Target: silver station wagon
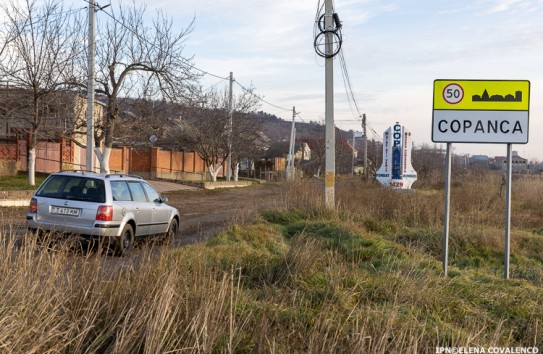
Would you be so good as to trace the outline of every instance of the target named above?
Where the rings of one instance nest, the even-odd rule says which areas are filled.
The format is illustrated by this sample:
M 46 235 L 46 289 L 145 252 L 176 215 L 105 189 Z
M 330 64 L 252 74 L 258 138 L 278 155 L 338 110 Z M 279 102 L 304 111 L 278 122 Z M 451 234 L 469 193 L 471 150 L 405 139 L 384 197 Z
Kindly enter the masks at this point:
M 31 200 L 27 217 L 27 228 L 35 233 L 55 233 L 79 235 L 87 239 L 97 239 L 104 243 L 112 246 L 116 254 L 125 255 L 131 248 L 136 237 L 152 235 L 161 235 L 170 240 L 176 236 L 179 227 L 180 217 L 178 210 L 166 204 L 168 199 L 160 196 L 153 187 L 140 177 L 121 174 L 98 174 L 91 172 L 58 172 L 50 175 L 36 191 Z

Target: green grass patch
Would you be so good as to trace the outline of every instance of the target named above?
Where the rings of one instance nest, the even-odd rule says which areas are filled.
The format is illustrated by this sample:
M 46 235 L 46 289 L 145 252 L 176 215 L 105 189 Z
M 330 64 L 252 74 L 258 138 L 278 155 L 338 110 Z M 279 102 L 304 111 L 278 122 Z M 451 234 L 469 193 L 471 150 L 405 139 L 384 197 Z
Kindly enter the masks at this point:
M 272 210 L 267 210 L 262 212 L 262 217 L 268 222 L 273 224 L 284 225 L 288 225 L 300 221 L 306 220 L 310 217 L 307 212 L 299 210 L 280 211 Z
M 0 176 L 0 191 L 6 191 L 29 190 L 34 190 L 44 181 L 47 176 L 45 175 L 36 175 L 35 180 L 36 185 L 34 187 L 28 183 L 28 176 L 25 174 L 20 174 L 13 176 Z
M 383 228 L 385 235 L 360 232 L 368 228 L 337 220 L 337 215 L 326 216 L 298 211 L 265 211 L 261 220 L 246 226 L 237 226 L 206 243 L 199 258 L 208 260 L 207 266 L 229 272 L 233 263 L 239 270 L 243 299 L 240 306 L 251 313 L 250 323 L 244 332 L 245 347 L 257 352 L 269 347 L 268 341 L 272 341 L 276 350 L 287 352 L 310 352 L 322 348 L 332 348 L 338 352 L 364 351 L 369 352 L 409 352 L 415 341 L 418 348 L 441 346 L 502 346 L 543 345 L 540 326 L 543 322 L 541 276 L 542 266 L 535 254 L 521 252 L 512 256 L 512 276 L 522 279 L 505 281 L 501 275 L 499 250 L 492 247 L 481 247 L 483 242 L 460 236 L 465 230 L 457 230 L 456 253 L 452 259 L 448 278 L 442 278 L 439 254 L 440 234 L 435 230 L 402 229 L 395 235 L 390 234 L 391 228 Z M 527 250 L 534 241 L 527 239 L 521 248 Z M 190 258 L 191 250 L 187 248 L 178 252 Z

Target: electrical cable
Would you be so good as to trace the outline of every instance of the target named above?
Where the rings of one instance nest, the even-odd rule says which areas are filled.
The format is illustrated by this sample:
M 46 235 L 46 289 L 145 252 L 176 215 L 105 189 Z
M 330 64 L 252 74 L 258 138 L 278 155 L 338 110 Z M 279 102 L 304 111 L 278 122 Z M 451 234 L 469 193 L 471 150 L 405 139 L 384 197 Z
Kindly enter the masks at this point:
M 292 111 L 292 109 L 288 109 L 283 107 L 281 107 L 265 100 L 260 96 L 259 96 L 252 92 L 252 90 L 246 88 L 241 84 L 238 81 L 234 80 L 234 84 L 235 83 L 247 93 L 249 93 L 260 101 L 278 109 L 286 111 Z
M 129 31 L 134 35 L 140 40 L 152 46 L 157 46 L 153 43 L 149 42 L 146 38 L 142 37 L 137 33 L 116 18 L 102 7 L 98 10 L 103 12 L 107 15 L 114 21 Z M 223 77 L 219 75 L 214 74 L 204 70 L 197 67 L 193 64 L 189 62 L 189 60 L 183 57 L 179 57 L 189 69 L 193 69 L 202 73 L 202 74 L 225 80 L 229 80 L 229 77 Z
M 327 14 L 322 12 L 324 5 L 320 6 L 320 0 L 318 1 L 313 33 L 314 41 L 314 50 L 318 56 L 326 58 L 331 58 L 335 56 L 340 52 L 342 45 L 342 34 L 341 30 L 342 26 L 337 13 L 333 12 L 334 5 L 332 8 L 334 25 L 333 23 L 333 29 L 326 28 L 325 23 L 325 18 Z M 328 42 L 326 39 L 330 34 L 334 38 L 330 44 L 333 53 L 328 53 Z M 324 50 L 320 49 L 324 46 Z
M 80 8 L 69 10 L 55 14 L 51 14 L 48 16 L 52 17 L 55 17 L 62 16 L 78 12 L 87 9 L 87 7 L 84 7 Z M 35 25 L 39 23 L 45 19 L 41 18 L 33 22 L 27 23 L 26 22 L 25 27 L 31 25 Z M 0 26 L 5 26 L 12 25 L 14 21 L 6 21 L 0 22 Z
M 302 118 L 300 114 L 302 112 L 296 112 L 295 115 L 299 117 L 298 118 L 303 122 L 306 123 L 306 121 Z
M 344 86 L 349 104 L 351 112 L 354 116 L 356 116 L 353 110 L 353 104 L 355 108 L 359 118 L 352 121 L 356 121 L 361 122 L 362 115 L 359 108 L 357 101 L 354 95 L 354 91 L 352 85 L 344 53 L 343 47 L 339 53 L 339 59 L 342 75 Z M 366 125 L 377 139 L 382 142 L 382 138 L 378 135 L 372 127 L 366 122 Z M 347 121 L 346 119 L 342 121 Z
M 291 109 L 284 108 L 274 104 L 268 101 L 257 95 L 250 90 L 241 85 L 238 81 L 234 80 L 234 82 L 244 90 L 244 91 L 249 93 L 255 97 L 259 100 L 273 107 L 286 111 L 291 111 Z M 229 77 L 223 77 L 219 75 L 214 74 L 204 70 L 197 67 L 193 64 L 189 63 L 187 59 L 181 58 L 189 68 L 195 69 L 205 75 L 207 75 L 224 80 L 229 80 Z M 118 20 L 111 14 L 106 11 L 102 8 L 99 9 L 107 14 L 110 18 L 131 32 L 135 35 L 141 40 L 154 47 L 154 44 L 148 41 L 140 36 L 127 26 L 123 23 Z

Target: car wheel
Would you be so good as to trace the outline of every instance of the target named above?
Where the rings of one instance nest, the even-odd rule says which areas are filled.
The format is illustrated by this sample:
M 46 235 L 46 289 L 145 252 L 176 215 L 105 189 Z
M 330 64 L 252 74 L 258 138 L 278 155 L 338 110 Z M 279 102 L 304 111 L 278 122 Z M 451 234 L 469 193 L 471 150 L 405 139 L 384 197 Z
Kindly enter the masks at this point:
M 178 231 L 178 223 L 177 219 L 173 218 L 171 222 L 168 230 L 165 236 L 165 244 L 169 244 L 174 241 L 174 240 L 177 235 Z
M 115 252 L 117 256 L 125 256 L 129 254 L 132 248 L 134 239 L 134 233 L 131 224 L 126 224 L 123 229 L 120 236 L 118 238 L 115 247 Z

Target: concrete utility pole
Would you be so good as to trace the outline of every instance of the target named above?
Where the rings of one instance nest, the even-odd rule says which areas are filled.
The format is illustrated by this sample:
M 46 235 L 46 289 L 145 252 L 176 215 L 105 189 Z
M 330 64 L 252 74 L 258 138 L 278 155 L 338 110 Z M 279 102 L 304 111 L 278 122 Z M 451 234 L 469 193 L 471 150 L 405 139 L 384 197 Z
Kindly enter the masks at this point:
M 295 113 L 295 108 L 293 105 L 293 111 L 292 122 L 290 139 L 289 150 L 287 168 L 287 180 L 292 180 L 295 178 L 294 163 L 295 138 L 295 119 L 296 111 Z
M 233 80 L 234 82 L 233 76 L 233 72 L 230 72 L 229 81 L 229 115 L 228 138 L 228 152 L 227 163 L 226 180 L 229 181 L 231 180 L 232 160 L 231 156 L 232 152 L 232 132 L 233 102 Z
M 368 158 L 367 150 L 368 146 L 367 141 L 367 131 L 366 120 L 366 116 L 367 115 L 363 114 L 363 120 L 362 120 L 364 139 L 363 141 L 364 145 L 364 175 L 365 181 L 368 181 L 369 174 L 368 173 L 368 169 L 367 156 Z
M 325 142 L 326 146 L 325 159 L 325 205 L 327 209 L 335 209 L 335 137 L 334 114 L 333 75 L 333 45 L 334 37 L 333 33 L 334 25 L 332 0 L 325 0 L 325 10 L 324 23 L 326 31 L 325 38 L 326 59 L 325 60 L 325 102 L 326 106 L 325 111 Z
M 352 142 L 352 170 L 351 175 L 354 176 L 355 172 L 355 132 L 353 129 Z
M 87 106 L 86 119 L 87 127 L 86 158 L 86 170 L 90 171 L 94 171 L 94 155 L 93 150 L 94 146 L 93 141 L 94 126 L 93 122 L 94 100 L 94 75 L 95 53 L 95 0 L 89 0 L 89 26 L 88 49 L 88 79 Z

